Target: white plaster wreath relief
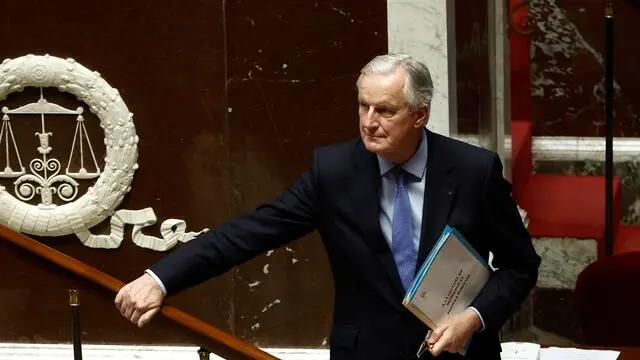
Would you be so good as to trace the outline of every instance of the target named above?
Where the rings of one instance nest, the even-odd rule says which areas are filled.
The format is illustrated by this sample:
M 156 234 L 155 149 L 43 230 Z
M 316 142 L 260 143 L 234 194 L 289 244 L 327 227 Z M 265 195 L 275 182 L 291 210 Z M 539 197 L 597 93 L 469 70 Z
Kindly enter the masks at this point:
M 17 231 L 37 236 L 57 236 L 75 234 L 87 247 L 112 249 L 119 247 L 123 239 L 125 224 L 133 224 L 132 239 L 137 246 L 164 252 L 179 243 L 189 241 L 202 232 L 187 232 L 184 220 L 168 219 L 161 224 L 161 238 L 142 234 L 142 228 L 155 224 L 157 220 L 152 208 L 137 210 L 116 210 L 130 190 L 134 173 L 137 168 L 138 142 L 132 114 L 117 91 L 101 78 L 98 72 L 91 71 L 74 60 L 49 56 L 26 55 L 15 59 L 5 59 L 0 66 L 0 101 L 5 100 L 8 94 L 22 90 L 26 87 L 39 87 L 41 96 L 39 100 L 13 109 L 2 107 L 2 125 L 0 129 L 0 152 L 5 152 L 0 160 L 7 159 L 5 164 L 0 163 L 0 178 L 13 179 L 13 196 L 10 189 L 0 186 L 0 223 Z M 61 91 L 73 94 L 82 102 L 100 119 L 100 125 L 104 132 L 105 162 L 103 170 L 99 168 L 82 116 L 84 108 L 68 109 L 44 99 L 42 88 L 54 87 Z M 41 130 L 35 134 L 38 155 L 25 168 L 13 132 L 11 119 L 26 114 L 39 115 L 41 119 Z M 56 147 L 51 140 L 53 133 L 46 128 L 46 118 L 56 115 L 70 115 L 76 118 L 75 133 L 70 154 L 66 167 L 50 152 Z M 108 235 L 95 235 L 88 230 L 110 216 L 111 231 Z M 85 181 L 97 179 L 84 195 L 78 196 L 79 181 Z M 80 169 L 70 169 L 72 156 L 80 156 Z M 40 203 L 36 205 L 27 203 L 39 195 Z M 53 204 L 53 198 L 61 199 L 62 205 Z M 86 146 L 90 154 L 83 153 Z M 64 148 L 61 143 L 58 148 Z

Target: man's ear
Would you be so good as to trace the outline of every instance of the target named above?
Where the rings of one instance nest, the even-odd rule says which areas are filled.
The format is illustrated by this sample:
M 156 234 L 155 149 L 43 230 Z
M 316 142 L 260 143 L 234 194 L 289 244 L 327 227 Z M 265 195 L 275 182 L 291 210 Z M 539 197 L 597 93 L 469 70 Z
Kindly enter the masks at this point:
M 414 125 L 415 129 L 416 128 L 424 127 L 427 124 L 428 120 L 428 116 L 429 110 L 427 105 L 423 105 L 420 109 L 416 110 L 416 119 Z

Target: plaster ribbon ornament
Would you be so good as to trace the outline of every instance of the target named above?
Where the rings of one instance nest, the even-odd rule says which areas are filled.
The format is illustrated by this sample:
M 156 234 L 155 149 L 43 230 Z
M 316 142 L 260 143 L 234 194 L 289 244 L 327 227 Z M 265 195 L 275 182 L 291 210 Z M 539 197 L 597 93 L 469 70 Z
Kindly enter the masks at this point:
M 86 247 L 111 249 L 119 247 L 123 239 L 125 224 L 133 225 L 132 240 L 137 246 L 164 252 L 179 243 L 188 241 L 208 229 L 197 232 L 186 232 L 186 222 L 178 219 L 166 219 L 160 226 L 161 238 L 143 234 L 141 229 L 155 224 L 157 220 L 152 208 L 137 210 L 116 210 L 130 190 L 134 173 L 138 167 L 138 138 L 131 113 L 117 90 L 113 88 L 96 72 L 90 70 L 73 60 L 47 55 L 42 56 L 29 54 L 15 59 L 5 59 L 0 66 L 0 101 L 5 100 L 8 94 L 21 91 L 26 87 L 39 87 L 41 96 L 38 101 L 13 109 L 2 107 L 2 125 L 0 129 L 0 152 L 6 152 L 0 156 L 0 178 L 14 179 L 13 196 L 10 190 L 0 186 L 0 223 L 17 231 L 36 236 L 58 236 L 75 234 Z M 104 132 L 105 162 L 103 170 L 98 166 L 88 134 L 84 125 L 83 108 L 67 109 L 44 98 L 42 89 L 51 87 L 73 94 L 97 116 Z M 28 168 L 23 165 L 11 125 L 11 119 L 27 114 L 41 116 L 41 130 L 35 134 L 38 156 L 30 161 Z M 71 152 L 65 169 L 51 151 L 56 147 L 51 140 L 53 133 L 46 128 L 46 118 L 54 115 L 70 115 L 76 117 L 76 125 Z M 111 227 L 110 234 L 92 234 L 89 229 L 109 218 Z M 78 196 L 79 181 L 85 181 L 97 179 L 84 195 Z M 80 154 L 80 168 L 75 171 L 70 168 L 75 149 Z M 40 203 L 36 205 L 28 203 L 39 195 Z M 55 204 L 53 199 L 59 199 L 63 204 Z M 83 154 L 86 146 L 90 154 Z M 91 171 L 84 167 L 90 165 Z

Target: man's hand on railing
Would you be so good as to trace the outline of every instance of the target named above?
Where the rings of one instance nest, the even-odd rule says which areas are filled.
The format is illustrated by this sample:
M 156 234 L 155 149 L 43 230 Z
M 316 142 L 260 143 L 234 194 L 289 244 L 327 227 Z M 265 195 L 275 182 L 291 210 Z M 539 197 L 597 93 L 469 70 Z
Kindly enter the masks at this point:
M 117 294 L 115 300 L 115 304 L 122 315 L 134 324 L 141 327 L 150 321 L 155 314 L 160 310 L 165 297 L 164 293 L 158 284 L 149 274 L 146 273 L 137 279 L 124 286 Z

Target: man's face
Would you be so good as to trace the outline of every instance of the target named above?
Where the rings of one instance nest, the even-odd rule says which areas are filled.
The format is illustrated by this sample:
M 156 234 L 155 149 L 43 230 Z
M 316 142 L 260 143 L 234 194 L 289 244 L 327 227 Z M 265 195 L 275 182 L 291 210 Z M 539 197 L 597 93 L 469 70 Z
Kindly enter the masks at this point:
M 388 74 L 376 74 L 366 75 L 361 78 L 358 91 L 359 109 L 359 122 L 361 135 L 364 145 L 368 150 L 394 162 L 404 161 L 414 153 L 419 139 L 417 129 L 421 128 L 426 123 L 426 108 L 415 111 L 410 111 L 405 100 L 404 91 L 405 76 L 401 70 Z

